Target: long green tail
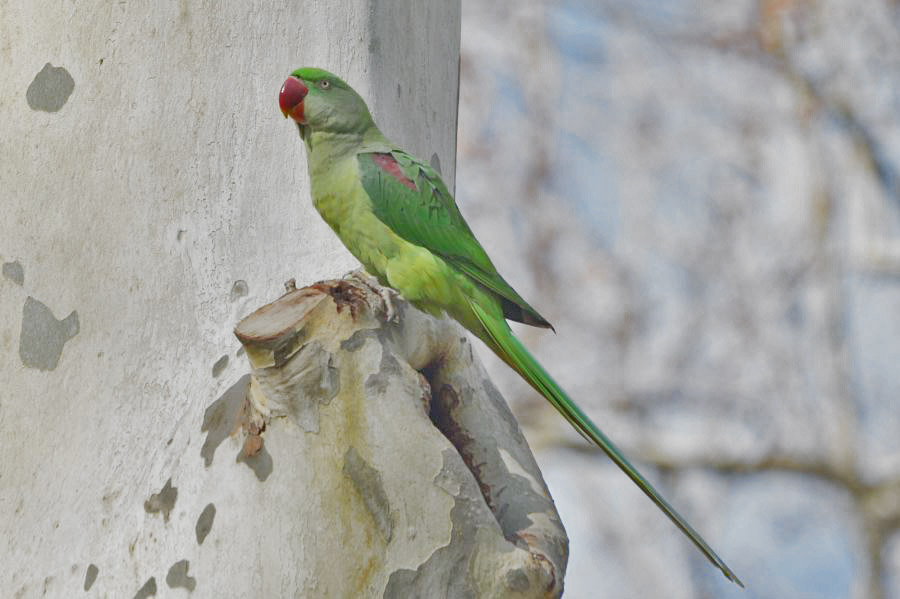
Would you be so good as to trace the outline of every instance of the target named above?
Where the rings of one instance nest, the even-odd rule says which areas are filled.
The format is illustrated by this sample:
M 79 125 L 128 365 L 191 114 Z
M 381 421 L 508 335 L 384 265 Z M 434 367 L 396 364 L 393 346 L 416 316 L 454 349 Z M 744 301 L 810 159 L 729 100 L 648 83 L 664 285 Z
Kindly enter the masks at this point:
M 492 350 L 550 402 L 576 430 L 603 450 L 612 460 L 670 519 L 723 574 L 728 579 L 742 587 L 743 583 L 701 537 L 633 466 L 613 443 L 581 410 L 567 395 L 513 334 L 506 321 L 489 315 L 472 300 L 469 304 L 487 334 L 482 339 Z

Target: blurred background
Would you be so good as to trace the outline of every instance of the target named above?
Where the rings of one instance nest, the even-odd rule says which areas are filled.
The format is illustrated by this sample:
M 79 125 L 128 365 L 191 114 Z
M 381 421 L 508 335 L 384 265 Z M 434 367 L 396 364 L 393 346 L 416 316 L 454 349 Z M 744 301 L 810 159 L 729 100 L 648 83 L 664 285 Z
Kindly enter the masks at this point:
M 463 2 L 457 202 L 502 273 L 556 326 L 557 333 L 517 328 L 527 345 L 612 438 L 617 441 L 747 584 L 746 592 L 727 582 L 604 456 L 586 445 L 552 409 L 486 350 L 483 357 L 525 428 L 572 539 L 566 597 L 900 598 L 900 156 L 900 3 L 895 0 L 592 0 Z
M 526 430 L 571 538 L 566 598 L 900 598 L 900 0 L 463 0 L 456 188 L 459 206 L 502 273 L 556 328 L 557 333 L 518 326 L 520 337 L 591 416 L 631 457 L 748 585 L 744 592 L 725 580 L 607 458 L 587 445 L 544 401 L 485 349 L 483 359 Z M 354 83 L 393 64 L 404 45 L 393 41 L 410 18 L 372 19 L 361 3 L 219 3 L 97 3 L 0 1 L 0 58 L 7 87 L 0 95 L 0 263 L 0 344 L 3 387 L 0 438 L 10 448 L 0 506 L 25 515 L 0 519 L 13 540 L 1 587 L 46 594 L 49 583 L 82 585 L 83 572 L 71 570 L 71 547 L 134 546 L 133 525 L 145 526 L 139 551 L 101 573 L 128 586 L 170 565 L 141 506 L 174 472 L 180 509 L 203 498 L 196 485 L 205 478 L 196 431 L 207 405 L 247 372 L 230 327 L 241 317 L 281 293 L 283 280 L 307 282 L 344 273 L 356 263 L 297 190 L 306 172 L 304 150 L 276 109 L 276 90 L 298 60 L 333 68 Z M 404 83 L 402 101 L 390 82 L 370 104 L 392 118 L 381 124 L 390 135 L 448 147 L 443 129 L 414 130 L 397 105 L 443 114 L 454 99 L 427 85 L 433 74 Z M 32 296 L 41 302 L 60 366 L 21 368 L 23 307 Z M 409 36 L 437 54 L 455 34 L 455 20 L 434 36 Z M 40 527 L 62 506 L 68 516 L 59 532 Z M 61 89 L 39 89 L 44 73 L 58 73 Z M 447 5 L 380 3 L 394 11 Z M 116 514 L 113 529 L 82 527 L 110 516 Z M 76 312 L 80 333 L 58 328 Z M 423 50 L 410 72 L 421 72 L 431 56 Z M 359 50 L 369 32 L 381 45 Z M 34 104 L 42 92 L 55 102 Z

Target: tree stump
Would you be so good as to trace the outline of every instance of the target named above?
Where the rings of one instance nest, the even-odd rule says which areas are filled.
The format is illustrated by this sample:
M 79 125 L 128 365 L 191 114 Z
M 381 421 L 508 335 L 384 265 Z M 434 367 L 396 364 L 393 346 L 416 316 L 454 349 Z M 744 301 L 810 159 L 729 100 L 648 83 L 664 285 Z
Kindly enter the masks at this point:
M 239 460 L 272 476 L 246 501 L 246 513 L 230 519 L 228 525 L 250 529 L 267 541 L 265 555 L 247 555 L 268 597 L 285 595 L 331 597 L 556 597 L 561 595 L 567 557 L 567 537 L 541 474 L 511 412 L 477 359 L 465 331 L 455 321 L 428 316 L 358 272 L 343 278 L 292 290 L 242 320 L 235 330 L 252 367 L 243 408 L 238 411 L 235 430 L 244 444 Z

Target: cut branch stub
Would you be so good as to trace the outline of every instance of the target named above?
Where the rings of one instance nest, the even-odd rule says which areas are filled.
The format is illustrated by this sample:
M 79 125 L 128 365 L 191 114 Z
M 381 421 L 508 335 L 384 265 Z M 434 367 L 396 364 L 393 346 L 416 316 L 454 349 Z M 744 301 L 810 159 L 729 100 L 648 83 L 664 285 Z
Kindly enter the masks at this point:
M 391 307 L 387 292 L 363 274 L 293 290 L 242 320 L 235 332 L 245 349 L 253 370 L 249 394 L 252 444 L 264 442 L 276 467 L 269 485 L 277 478 L 278 464 L 297 482 L 290 521 L 308 523 L 283 539 L 290 548 L 279 555 L 304 557 L 303 564 L 280 564 L 304 569 L 312 583 L 308 590 L 322 596 L 413 597 L 552 597 L 560 595 L 567 557 L 567 538 L 540 472 L 513 416 L 476 358 L 464 331 L 453 320 L 430 317 L 395 296 Z
M 305 338 L 305 328 L 309 320 L 318 320 L 315 312 L 327 297 L 331 298 L 338 311 L 348 305 L 354 317 L 359 305 L 365 301 L 364 288 L 352 286 L 348 281 L 329 281 L 299 289 L 287 284 L 288 291 L 277 300 L 260 308 L 242 320 L 235 329 L 235 334 L 244 346 L 251 364 L 256 368 L 283 365 L 302 345 Z M 333 306 L 326 306 L 324 310 L 331 310 Z

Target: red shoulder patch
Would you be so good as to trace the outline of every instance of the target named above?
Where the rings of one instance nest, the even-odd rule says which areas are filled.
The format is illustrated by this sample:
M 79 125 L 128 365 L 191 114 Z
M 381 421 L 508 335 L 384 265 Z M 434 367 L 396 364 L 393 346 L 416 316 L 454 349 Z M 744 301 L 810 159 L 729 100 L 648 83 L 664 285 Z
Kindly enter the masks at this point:
M 372 159 L 375 164 L 385 172 L 389 174 L 402 184 L 413 191 L 417 191 L 417 187 L 413 181 L 407 177 L 394 157 L 389 153 L 372 153 Z

